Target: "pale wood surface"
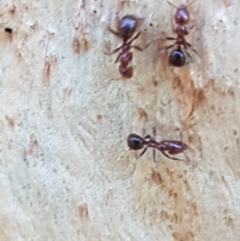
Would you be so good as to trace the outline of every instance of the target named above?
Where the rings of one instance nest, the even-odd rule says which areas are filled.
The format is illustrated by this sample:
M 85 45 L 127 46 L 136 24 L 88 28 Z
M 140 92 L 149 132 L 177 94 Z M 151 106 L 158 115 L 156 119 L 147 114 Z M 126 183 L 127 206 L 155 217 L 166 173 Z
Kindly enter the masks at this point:
M 157 0 L 121 2 L 108 0 L 70 1 L 33 1 L 29 0 L 19 1 L 0 1 L 1 24 L 0 29 L 0 131 L 0 218 L 1 222 L 0 241 L 32 240 L 45 241 L 87 240 L 118 241 L 185 241 L 192 240 L 207 241 L 240 240 L 240 81 L 239 75 L 240 57 L 240 2 L 236 0 L 195 1 L 190 8 L 194 28 L 188 38 L 201 57 L 192 54 L 192 62 L 184 68 L 174 69 L 167 66 L 165 57 L 158 58 L 159 44 L 153 43 L 144 53 L 134 52 L 134 78 L 122 81 L 118 72 L 118 64 L 113 64 L 116 56 L 108 57 L 103 52 L 107 49 L 114 49 L 122 42 L 106 30 L 109 22 L 114 29 L 116 12 L 122 16 L 127 13 L 133 13 L 145 20 L 145 31 L 136 43 L 142 46 L 159 34 L 174 36 L 171 29 L 171 21 L 174 10 L 166 1 Z M 179 131 L 195 124 L 192 128 L 183 133 L 183 139 L 191 148 L 186 152 L 192 162 L 179 162 L 166 159 L 161 153 L 157 153 L 157 163 L 153 162 L 151 150 L 137 161 L 133 152 L 127 151 L 126 138 L 131 132 L 152 134 L 152 128 L 156 125 L 158 139 L 167 138 L 179 139 Z M 12 36 L 4 32 L 5 27 L 13 28 Z M 173 4 L 187 3 L 172 0 Z

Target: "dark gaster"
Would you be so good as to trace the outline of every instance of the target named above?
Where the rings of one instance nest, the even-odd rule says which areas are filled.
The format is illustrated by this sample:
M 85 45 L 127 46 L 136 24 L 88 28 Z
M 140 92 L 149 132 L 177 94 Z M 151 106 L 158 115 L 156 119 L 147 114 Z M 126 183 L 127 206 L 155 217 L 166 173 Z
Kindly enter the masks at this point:
M 130 149 L 135 150 L 139 150 L 143 148 L 145 143 L 145 140 L 143 138 L 136 134 L 133 133 L 129 135 L 127 139 L 127 142 Z
M 185 65 L 186 59 L 186 58 L 182 50 L 180 49 L 174 49 L 174 51 L 173 49 L 169 55 L 169 62 L 172 66 L 177 67 L 181 67 Z

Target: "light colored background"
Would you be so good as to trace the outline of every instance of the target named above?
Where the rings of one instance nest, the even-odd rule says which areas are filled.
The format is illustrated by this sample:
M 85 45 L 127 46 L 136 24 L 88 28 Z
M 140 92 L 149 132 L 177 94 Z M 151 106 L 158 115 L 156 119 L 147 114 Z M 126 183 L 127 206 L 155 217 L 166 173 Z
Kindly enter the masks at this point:
M 134 78 L 123 81 L 118 72 L 118 64 L 114 64 L 116 55 L 111 57 L 104 55 L 105 49 L 114 49 L 122 42 L 106 30 L 108 22 L 115 29 L 115 17 L 117 12 L 122 16 L 127 13 L 133 13 L 146 20 L 145 31 L 136 43 L 143 46 L 155 36 L 163 33 L 167 36 L 173 36 L 170 22 L 175 11 L 166 1 L 154 0 L 143 1 L 139 0 L 127 2 L 100 0 L 82 2 L 74 0 L 48 1 L 12 1 L 8 0 L 0 2 L 0 131 L 0 241 L 33 240 L 45 241 L 80 240 L 151 241 L 155 240 L 176 241 L 200 240 L 210 241 L 229 240 L 240 241 L 240 87 L 239 83 L 240 49 L 240 2 L 236 0 L 195 1 L 190 7 L 191 24 L 195 25 L 188 38 L 201 57 L 192 54 L 192 62 L 184 68 L 174 69 L 167 66 L 165 57 L 158 58 L 158 43 L 153 43 L 144 53 L 134 52 Z M 127 151 L 126 138 L 131 132 L 152 134 L 152 127 L 156 125 L 158 140 L 168 138 L 179 139 L 179 132 L 195 123 L 192 128 L 183 133 L 184 140 L 191 148 L 186 152 L 192 162 L 178 162 L 169 160 L 157 152 L 157 163 L 153 163 L 151 150 L 137 161 L 133 152 Z M 4 32 L 5 27 L 13 28 L 12 36 Z M 171 0 L 178 6 L 181 1 Z

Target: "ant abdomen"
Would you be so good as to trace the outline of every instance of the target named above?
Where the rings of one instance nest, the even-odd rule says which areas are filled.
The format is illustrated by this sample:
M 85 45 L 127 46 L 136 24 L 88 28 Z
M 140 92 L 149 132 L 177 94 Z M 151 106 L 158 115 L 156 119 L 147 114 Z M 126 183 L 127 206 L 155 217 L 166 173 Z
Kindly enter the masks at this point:
M 169 56 L 169 64 L 175 67 L 182 67 L 184 66 L 186 62 L 186 58 L 185 55 L 182 50 L 178 49 L 173 49 L 175 50 L 172 50 Z
M 138 135 L 133 133 L 129 135 L 127 139 L 127 142 L 130 149 L 134 150 L 138 150 L 142 149 L 145 143 L 144 139 Z
M 127 78 L 131 78 L 133 74 L 133 70 L 132 66 L 124 67 L 120 65 L 119 67 L 119 71 L 123 77 Z
M 123 17 L 119 23 L 118 28 L 119 37 L 120 35 L 126 41 L 131 38 L 136 30 L 138 22 L 137 18 L 135 16 L 131 15 L 127 15 Z

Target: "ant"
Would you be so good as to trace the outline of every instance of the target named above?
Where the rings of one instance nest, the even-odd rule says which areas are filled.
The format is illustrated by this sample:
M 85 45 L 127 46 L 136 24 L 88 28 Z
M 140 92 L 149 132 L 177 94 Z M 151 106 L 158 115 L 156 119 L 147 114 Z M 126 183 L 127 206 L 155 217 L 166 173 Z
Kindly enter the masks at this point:
M 181 159 L 170 157 L 168 154 L 175 155 L 181 153 L 183 153 L 188 161 L 190 160 L 184 152 L 188 147 L 184 142 L 175 140 L 165 140 L 158 142 L 152 137 L 149 135 L 142 137 L 134 133 L 133 133 L 128 136 L 127 141 L 129 148 L 133 150 L 139 150 L 144 149 L 138 157 L 142 156 L 146 151 L 149 147 L 155 148 L 156 149 L 162 152 L 163 155 L 170 159 L 175 160 L 182 161 Z M 155 162 L 155 157 L 154 160 Z
M 188 9 L 186 5 L 181 5 L 177 8 L 175 5 L 168 1 L 168 3 L 176 9 L 176 12 L 174 16 L 176 26 L 174 30 L 177 35 L 177 38 L 167 37 L 166 40 L 175 40 L 175 43 L 164 48 L 163 50 L 167 50 L 175 46 L 176 46 L 176 49 L 172 50 L 169 56 L 169 64 L 175 67 L 180 67 L 184 66 L 186 62 L 186 58 L 184 52 L 183 53 L 182 47 L 184 47 L 185 51 L 185 53 L 189 56 L 187 57 L 191 57 L 189 53 L 187 52 L 187 48 L 191 48 L 198 56 L 198 54 L 195 49 L 192 48 L 191 44 L 188 43 L 185 38 L 189 33 L 186 26 L 189 23 L 190 19 L 190 15 Z
M 139 51 L 143 51 L 143 49 L 138 46 L 134 45 L 132 45 L 133 41 L 137 39 L 140 35 L 141 31 L 138 32 L 135 37 L 131 38 L 136 31 L 138 24 L 138 20 L 135 16 L 131 15 L 125 15 L 118 23 L 117 31 L 114 30 L 109 27 L 108 28 L 109 31 L 123 40 L 123 44 L 122 45 L 111 52 L 106 54 L 111 55 L 121 50 L 121 51 L 117 58 L 115 62 L 116 64 L 119 60 L 120 62 L 119 71 L 123 78 L 131 78 L 133 74 L 133 69 L 131 65 L 133 55 L 130 51 L 131 47 Z

